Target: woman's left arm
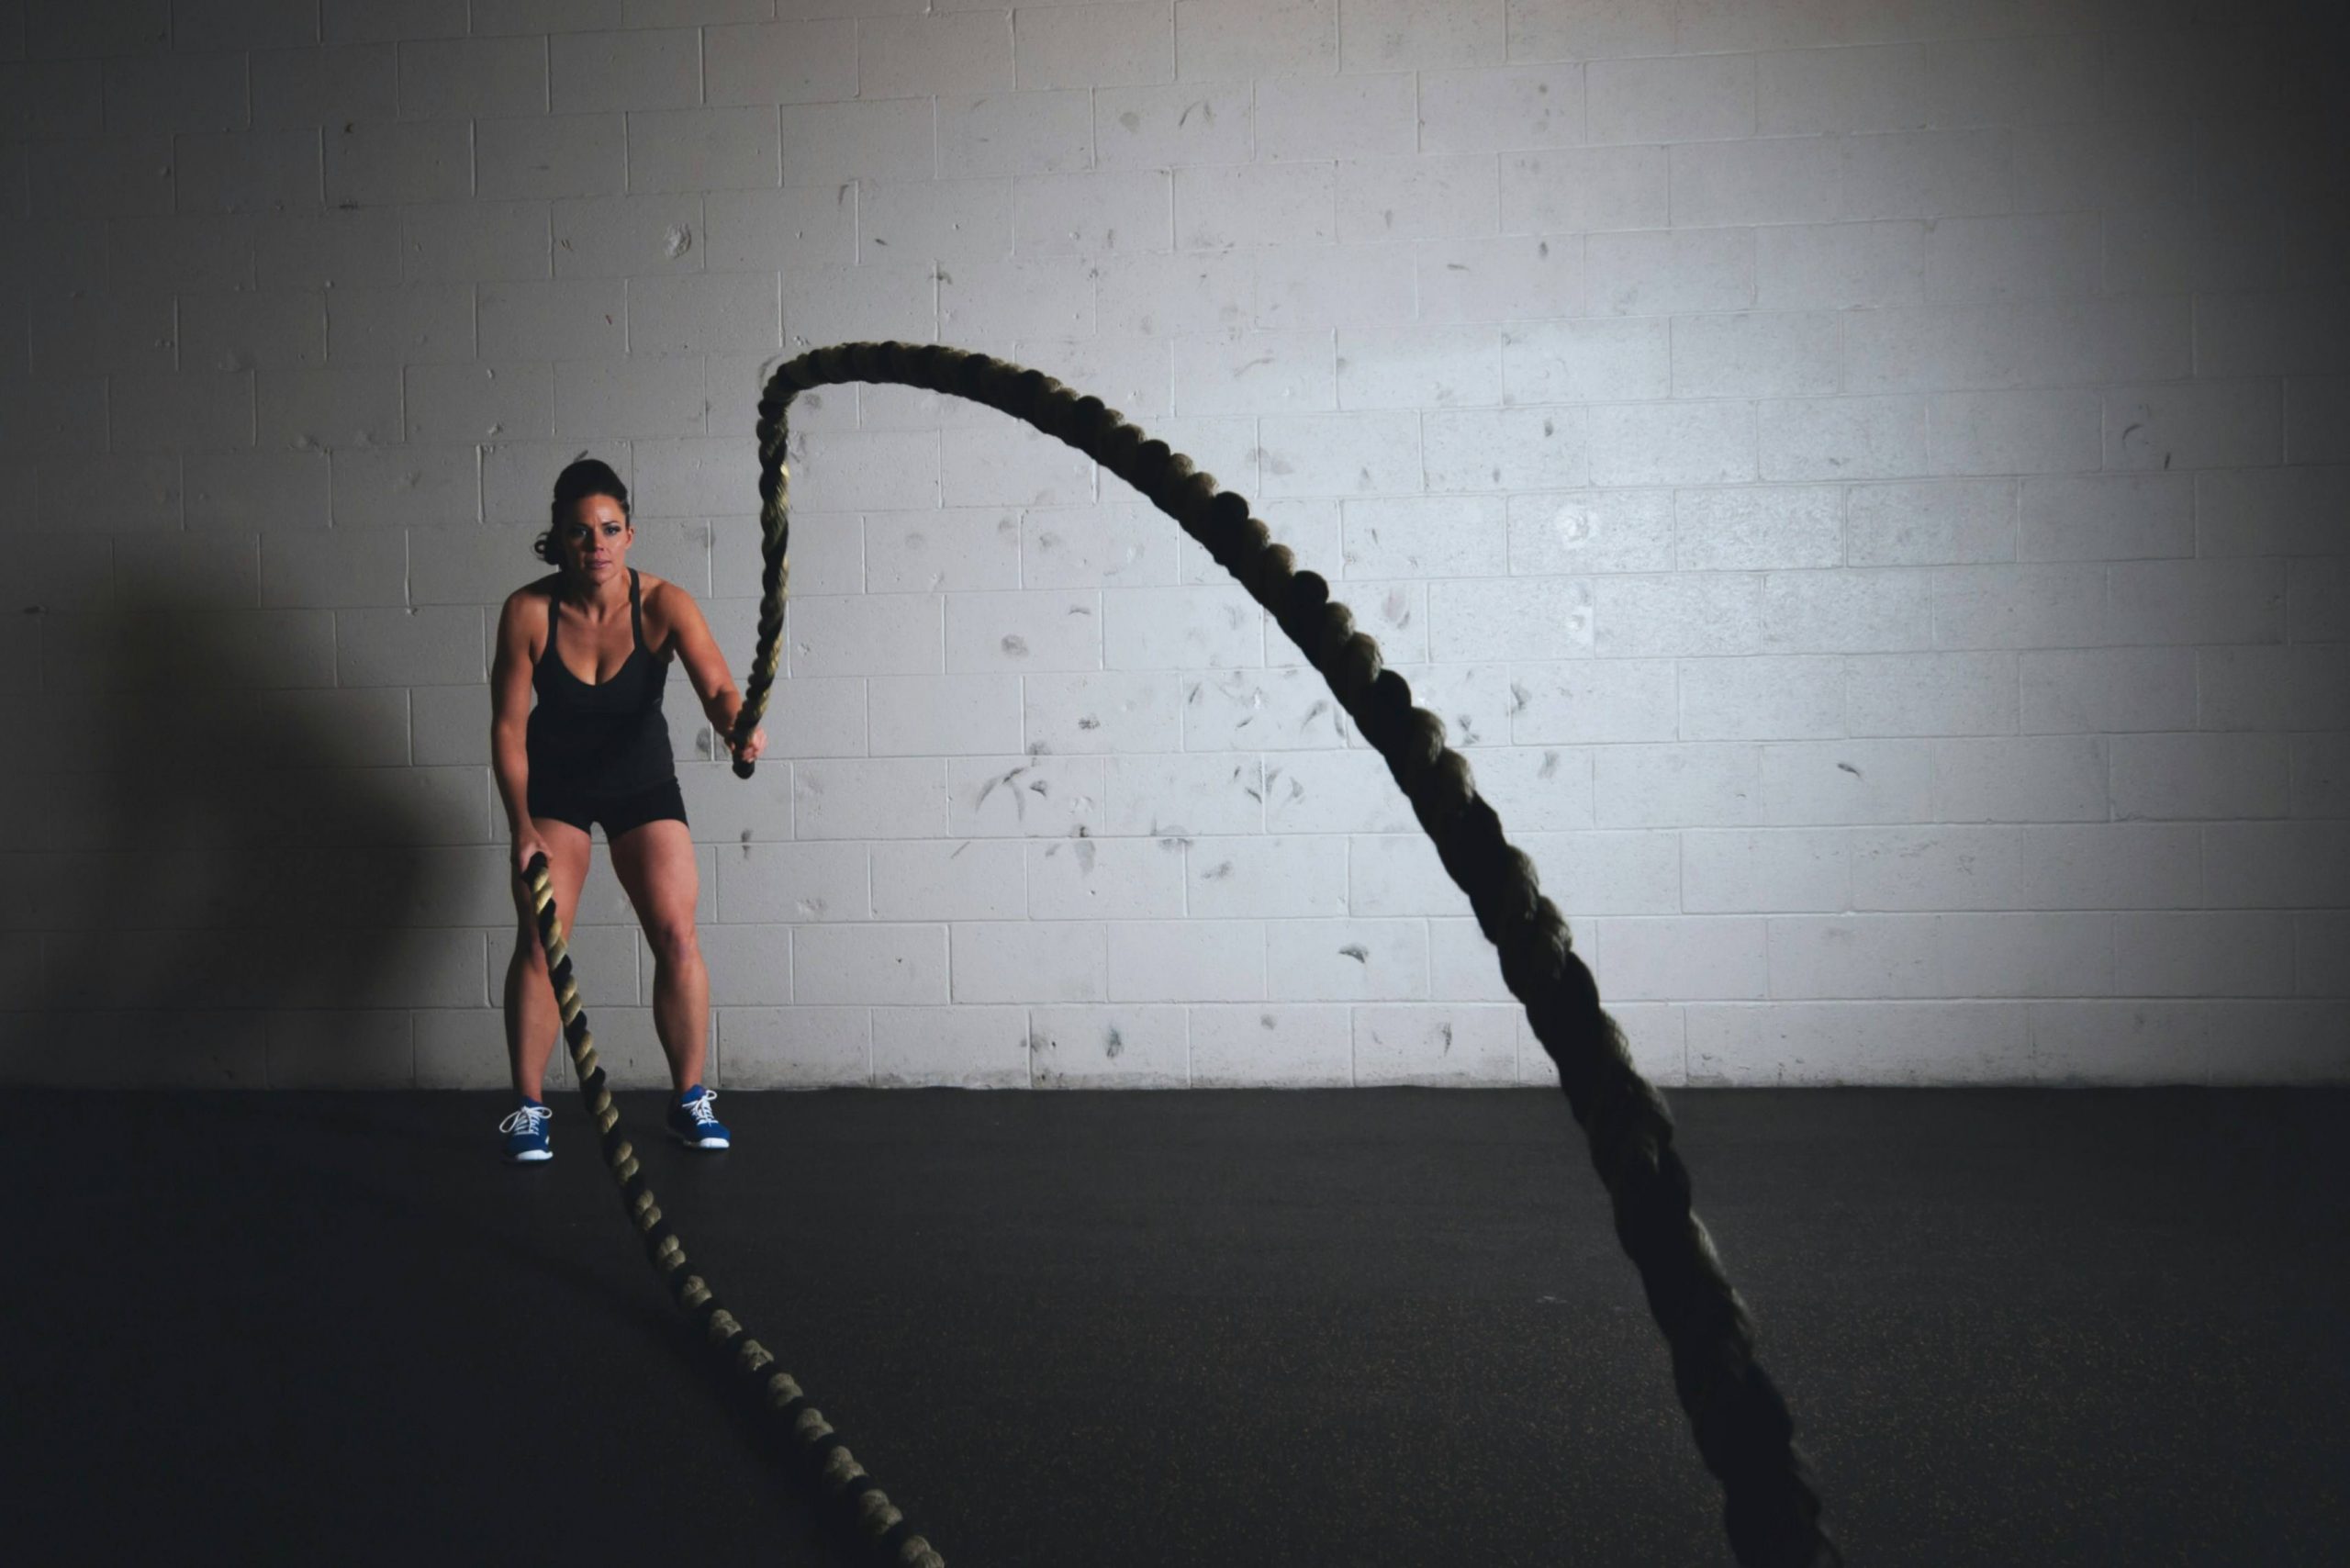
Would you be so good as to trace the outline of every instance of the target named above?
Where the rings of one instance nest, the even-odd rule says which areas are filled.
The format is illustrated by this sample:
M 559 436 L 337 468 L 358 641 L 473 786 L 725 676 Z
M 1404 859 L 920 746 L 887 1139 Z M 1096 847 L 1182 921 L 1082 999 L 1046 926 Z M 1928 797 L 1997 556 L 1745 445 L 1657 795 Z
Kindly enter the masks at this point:
M 721 743 L 728 745 L 742 702 L 726 663 L 697 604 L 683 588 L 666 581 L 657 589 L 665 617 L 672 630 L 672 644 Z M 764 728 L 755 729 L 738 755 L 739 761 L 756 761 L 766 743 Z

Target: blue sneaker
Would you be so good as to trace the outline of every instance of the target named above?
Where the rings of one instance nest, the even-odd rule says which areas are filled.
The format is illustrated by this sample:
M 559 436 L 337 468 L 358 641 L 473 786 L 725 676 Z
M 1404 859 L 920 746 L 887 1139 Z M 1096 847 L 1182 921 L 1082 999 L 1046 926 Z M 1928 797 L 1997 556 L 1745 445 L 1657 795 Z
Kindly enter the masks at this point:
M 498 1130 L 505 1135 L 504 1158 L 509 1163 L 545 1161 L 552 1158 L 551 1140 L 545 1126 L 552 1115 L 550 1108 L 539 1102 L 526 1098 L 518 1108 L 500 1122 Z
M 712 1110 L 715 1093 L 697 1083 L 686 1092 L 667 1114 L 666 1126 L 671 1136 L 688 1148 L 723 1150 L 731 1146 L 730 1131 L 716 1118 Z

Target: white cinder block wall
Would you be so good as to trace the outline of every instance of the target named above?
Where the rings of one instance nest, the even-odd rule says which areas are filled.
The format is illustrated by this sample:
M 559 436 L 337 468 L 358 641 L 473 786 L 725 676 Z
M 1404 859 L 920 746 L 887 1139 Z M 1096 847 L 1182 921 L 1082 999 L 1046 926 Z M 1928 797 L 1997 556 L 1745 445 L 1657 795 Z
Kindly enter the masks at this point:
M 5 0 L 0 6 L 5 508 L 0 983 L 10 1080 L 115 1084 L 487 1085 L 505 1081 L 497 994 L 514 926 L 487 751 L 486 643 L 565 461 L 593 452 L 635 487 L 639 563 L 700 595 L 739 670 L 753 642 L 755 397 L 781 355 L 843 338 L 934 340 L 1009 354 L 1099 394 L 1249 497 L 1443 717 L 1662 1083 L 2338 1081 L 2350 1065 L 2350 309 L 2340 48 L 2276 6 L 2150 0 L 1186 0 L 1041 6 L 889 0 Z M 1084 461 L 986 410 L 875 387 L 800 399 L 789 663 L 755 781 L 728 776 L 681 681 L 670 705 L 698 837 L 719 1084 L 1203 1085 L 1550 1081 L 1476 927 L 1390 780 L 1288 642 L 1175 526 Z M 651 1080 L 650 961 L 600 857 L 575 945 L 606 1057 Z

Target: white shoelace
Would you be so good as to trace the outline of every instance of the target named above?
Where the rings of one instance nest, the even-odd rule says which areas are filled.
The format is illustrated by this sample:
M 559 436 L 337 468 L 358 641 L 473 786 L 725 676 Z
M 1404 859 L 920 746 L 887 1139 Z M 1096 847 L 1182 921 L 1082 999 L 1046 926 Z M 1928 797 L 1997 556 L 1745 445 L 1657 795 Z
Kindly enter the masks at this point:
M 687 1107 L 693 1120 L 699 1125 L 711 1125 L 716 1123 L 712 1103 L 715 1097 L 715 1092 L 706 1092 L 703 1095 L 692 1102 L 688 1103 Z
M 498 1129 L 503 1134 L 512 1134 L 520 1131 L 539 1132 L 542 1123 L 551 1116 L 551 1108 L 543 1105 L 524 1105 L 518 1108 L 500 1122 Z

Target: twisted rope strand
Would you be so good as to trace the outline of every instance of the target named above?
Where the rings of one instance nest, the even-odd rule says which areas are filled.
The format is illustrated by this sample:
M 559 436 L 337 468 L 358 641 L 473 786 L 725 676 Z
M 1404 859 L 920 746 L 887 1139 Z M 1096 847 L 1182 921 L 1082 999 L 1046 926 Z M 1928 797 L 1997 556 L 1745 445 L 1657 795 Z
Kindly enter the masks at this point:
M 792 1378 L 723 1305 L 704 1279 L 688 1267 L 687 1254 L 648 1187 L 634 1152 L 620 1130 L 618 1113 L 596 1055 L 550 883 L 547 857 L 538 854 L 524 870 L 583 1103 L 600 1133 L 604 1158 L 655 1272 L 714 1351 L 731 1351 L 729 1366 L 811 1466 L 825 1493 L 852 1508 L 876 1554 L 901 1568 L 944 1568 L 945 1561 L 907 1522 Z
M 1170 515 L 1249 591 L 1310 660 L 1387 765 L 1499 955 L 1503 975 L 1551 1060 L 1612 1203 L 1617 1238 L 1639 1271 L 1652 1316 L 1669 1344 L 1675 1388 L 1703 1460 L 1725 1487 L 1724 1525 L 1738 1562 L 1747 1568 L 1840 1568 L 1842 1554 L 1819 1526 L 1820 1505 L 1783 1397 L 1754 1356 L 1754 1327 L 1691 1203 L 1690 1175 L 1673 1145 L 1673 1122 L 1662 1094 L 1632 1067 L 1619 1026 L 1600 1006 L 1595 984 L 1528 857 L 1503 836 L 1498 817 L 1476 790 L 1468 760 L 1448 747 L 1441 718 L 1412 704 L 1410 689 L 1315 572 L 1302 571 L 1241 498 L 1103 405 L 1035 370 L 945 346 L 860 342 L 811 351 L 774 371 L 758 406 L 763 574 L 756 655 L 731 740 L 737 750 L 757 726 L 776 675 L 789 564 L 788 411 L 800 391 L 850 381 L 909 386 L 965 398 L 999 409 L 1085 453 Z M 755 765 L 736 760 L 735 774 L 748 778 Z

